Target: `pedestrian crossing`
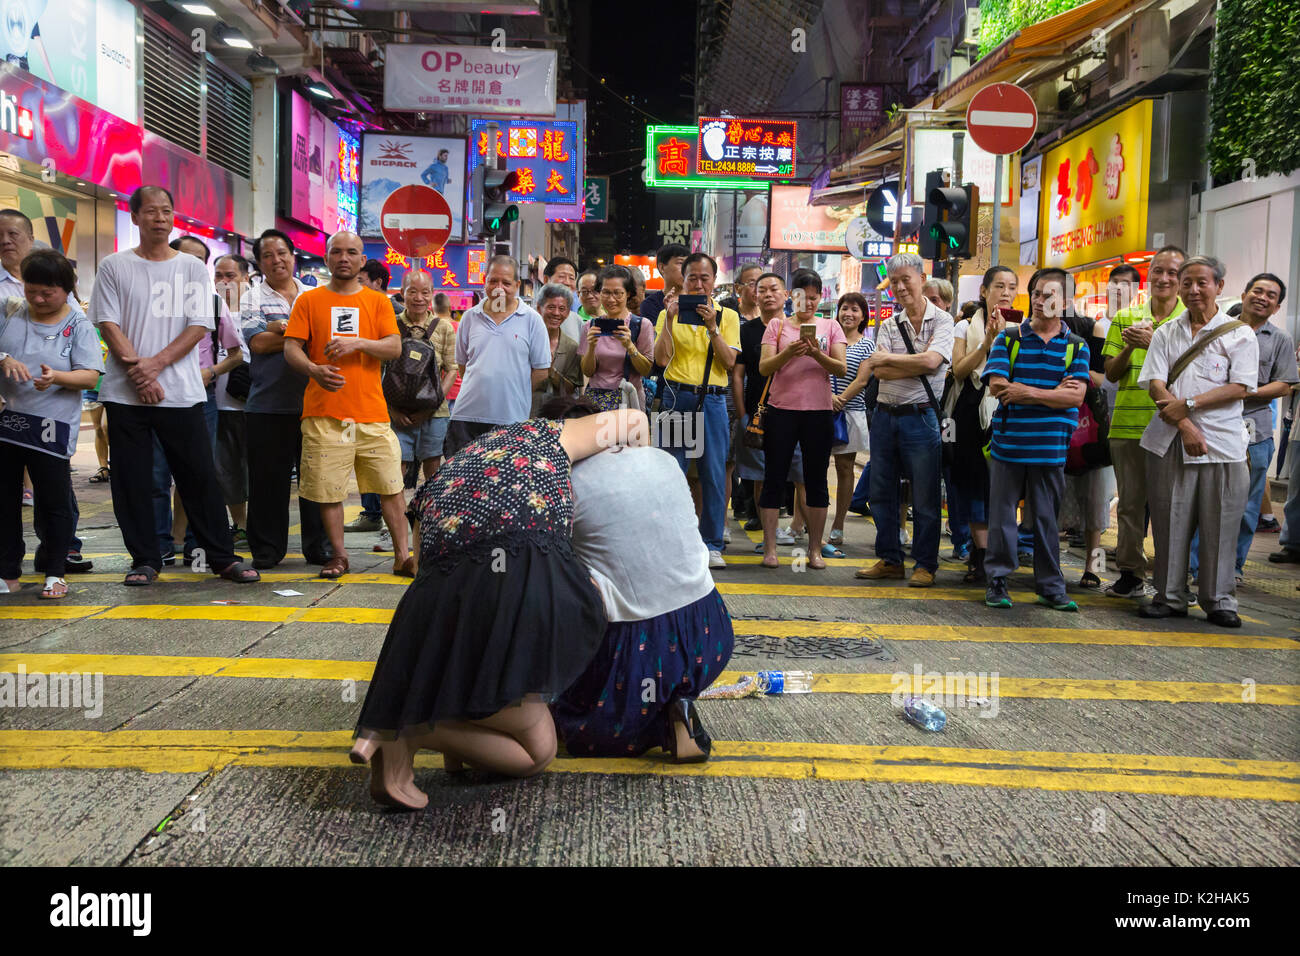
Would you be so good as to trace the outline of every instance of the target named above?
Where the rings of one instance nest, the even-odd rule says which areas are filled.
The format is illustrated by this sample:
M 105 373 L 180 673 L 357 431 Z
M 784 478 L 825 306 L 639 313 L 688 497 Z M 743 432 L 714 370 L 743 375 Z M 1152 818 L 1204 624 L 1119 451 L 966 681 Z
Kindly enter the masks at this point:
M 1288 679 L 1252 681 L 1145 679 L 1141 673 L 1079 676 L 1001 670 L 997 692 L 1004 699 L 1133 707 L 1205 706 L 1232 711 L 1256 707 L 1262 719 L 1293 727 L 1292 708 L 1300 705 L 1295 631 L 1248 615 L 1242 632 L 1208 628 L 1194 616 L 1167 629 L 1134 618 L 1133 604 L 1090 593 L 1077 596 L 1091 614 L 1064 616 L 1035 608 L 1044 625 L 1029 625 L 980 608 L 973 623 L 908 623 L 895 609 L 933 600 L 935 608 L 982 602 L 980 589 L 960 587 L 913 589 L 902 583 L 854 581 L 843 570 L 863 565 L 863 559 L 828 559 L 829 571 L 799 574 L 799 582 L 764 578 L 756 555 L 727 559 L 736 569 L 718 574 L 718 587 L 739 613 L 749 599 L 797 600 L 824 617 L 828 608 L 843 607 L 849 620 L 794 620 L 759 616 L 734 619 L 738 636 L 897 642 L 920 654 L 931 644 L 970 647 L 964 670 L 995 646 L 1032 645 L 1061 648 L 1150 648 L 1192 652 L 1269 652 L 1263 673 Z M 374 661 L 317 657 L 127 653 L 91 653 L 83 640 L 102 622 L 138 622 L 143 636 L 166 624 L 269 625 L 295 651 L 298 630 L 323 625 L 388 625 L 399 593 L 386 587 L 410 585 L 409 579 L 373 572 L 350 574 L 339 581 L 322 581 L 308 568 L 263 574 L 264 585 L 236 588 L 215 582 L 212 576 L 168 569 L 151 589 L 123 591 L 116 574 L 69 575 L 75 603 L 12 599 L 0 609 L 0 673 L 98 673 L 114 681 L 184 678 L 188 693 L 204 693 L 205 678 L 279 682 L 368 681 Z M 1029 790 L 1148 794 L 1235 800 L 1300 802 L 1300 762 L 1098 751 L 1030 751 L 941 744 L 969 739 L 951 733 L 936 746 L 861 745 L 813 741 L 716 740 L 712 759 L 704 765 L 671 765 L 654 753 L 635 759 L 585 759 L 560 754 L 547 773 L 662 778 L 746 778 L 816 783 L 925 784 Z M 354 774 L 347 758 L 351 730 L 192 729 L 136 730 L 126 725 L 98 733 L 76 729 L 26 729 L 0 724 L 0 771 L 112 769 L 164 773 L 212 772 L 234 767 L 331 768 Z M 838 661 L 853 671 L 815 674 L 811 698 L 870 701 L 895 694 L 898 675 L 861 671 L 860 663 Z M 15 628 L 43 621 L 62 626 L 28 651 Z M 282 601 L 271 589 L 290 584 L 319 585 Z M 440 769 L 441 757 L 427 752 L 416 759 L 417 770 Z M 733 663 L 717 680 L 729 684 L 747 673 Z M 115 551 L 87 556 L 116 564 Z M 1027 587 L 1013 593 L 1026 605 L 1033 596 Z M 346 603 L 350 594 L 378 604 Z M 365 638 L 372 654 L 377 630 Z M 746 707 L 717 701 L 707 707 Z M 1027 570 L 1016 581 L 1031 582 Z

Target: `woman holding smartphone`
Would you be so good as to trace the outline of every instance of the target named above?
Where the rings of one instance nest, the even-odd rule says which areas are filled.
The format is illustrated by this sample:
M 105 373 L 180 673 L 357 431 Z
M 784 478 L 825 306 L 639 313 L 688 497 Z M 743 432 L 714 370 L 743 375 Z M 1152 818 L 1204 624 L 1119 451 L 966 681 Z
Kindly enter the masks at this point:
M 764 533 L 763 567 L 777 568 L 776 527 L 786 477 L 797 443 L 804 457 L 805 506 L 809 535 L 809 567 L 822 570 L 826 566 L 820 551 L 829 503 L 827 474 L 833 440 L 833 396 L 830 377 L 847 375 L 846 339 L 840 324 L 834 319 L 816 317 L 816 308 L 823 288 L 819 275 L 811 270 L 797 270 L 791 283 L 794 315 L 770 322 L 763 336 L 759 375 L 771 376 L 764 415 L 765 477 L 759 507 Z
M 584 327 L 585 350 L 581 359 L 581 372 L 589 379 L 584 395 L 601 410 L 618 410 L 624 403 L 624 382 L 635 389 L 640 408 L 645 409 L 643 377 L 651 373 L 654 335 L 653 322 L 631 312 L 630 305 L 637 297 L 637 287 L 631 271 L 624 266 L 609 266 L 597 276 L 599 297 L 603 314 L 592 318 Z
M 980 307 L 969 321 L 963 320 L 955 325 L 952 368 L 954 397 L 949 414 L 954 421 L 955 437 L 951 475 L 955 483 L 947 492 L 965 504 L 970 523 L 972 546 L 968 561 L 969 569 L 963 579 L 967 583 L 985 584 L 984 559 L 987 547 L 987 506 L 989 494 L 989 472 L 983 450 L 998 401 L 988 396 L 980 378 L 997 335 L 1005 328 L 1021 323 L 1023 314 L 1011 308 L 1018 290 L 1018 276 L 1006 266 L 993 266 L 984 274 L 980 289 Z

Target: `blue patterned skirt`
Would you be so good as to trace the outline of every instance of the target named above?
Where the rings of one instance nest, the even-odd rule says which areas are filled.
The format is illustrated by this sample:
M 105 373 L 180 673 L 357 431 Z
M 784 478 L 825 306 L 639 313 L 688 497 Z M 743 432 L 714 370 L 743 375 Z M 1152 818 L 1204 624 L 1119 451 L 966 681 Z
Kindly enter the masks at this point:
M 692 699 L 716 680 L 730 659 L 734 641 L 731 617 L 716 589 L 697 601 L 646 621 L 610 622 L 601 647 L 583 674 L 552 706 L 557 731 L 572 756 L 636 756 L 663 743 L 668 705 L 676 698 Z
M 621 389 L 604 389 L 588 387 L 583 394 L 589 399 L 602 411 L 618 410 L 623 407 L 623 394 Z

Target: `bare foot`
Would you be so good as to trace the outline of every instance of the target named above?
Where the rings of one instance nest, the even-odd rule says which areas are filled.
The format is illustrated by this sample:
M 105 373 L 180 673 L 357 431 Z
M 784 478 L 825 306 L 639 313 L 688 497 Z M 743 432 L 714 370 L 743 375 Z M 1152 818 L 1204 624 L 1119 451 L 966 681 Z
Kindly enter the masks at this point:
M 767 568 L 779 568 L 779 559 L 776 553 L 774 551 L 770 553 L 765 553 L 760 565 Z
M 826 566 L 824 559 L 822 559 L 820 555 L 813 555 L 808 560 L 808 565 L 811 569 L 818 570 L 824 570 Z
M 15 593 L 19 591 L 21 587 L 21 583 L 20 579 L 1 579 L 6 589 L 2 593 L 8 592 L 11 593 Z

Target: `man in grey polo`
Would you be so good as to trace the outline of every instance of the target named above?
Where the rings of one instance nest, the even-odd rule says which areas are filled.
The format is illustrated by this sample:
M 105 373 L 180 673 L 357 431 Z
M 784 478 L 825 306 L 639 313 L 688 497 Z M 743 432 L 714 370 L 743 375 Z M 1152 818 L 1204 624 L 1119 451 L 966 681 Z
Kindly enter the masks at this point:
M 552 359 L 547 329 L 539 313 L 519 299 L 518 264 L 509 256 L 496 256 L 489 261 L 484 283 L 484 300 L 463 313 L 456 336 L 456 358 L 463 379 L 444 443 L 444 455 L 449 458 L 466 445 L 486 433 L 530 418 L 533 388 L 548 376 Z

